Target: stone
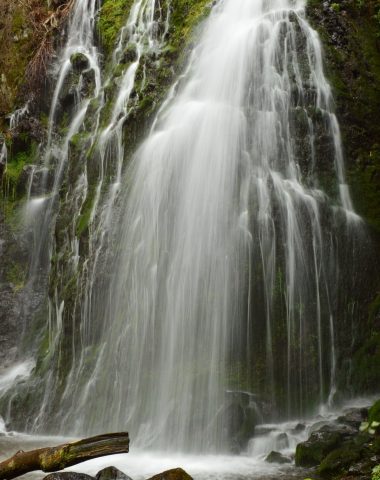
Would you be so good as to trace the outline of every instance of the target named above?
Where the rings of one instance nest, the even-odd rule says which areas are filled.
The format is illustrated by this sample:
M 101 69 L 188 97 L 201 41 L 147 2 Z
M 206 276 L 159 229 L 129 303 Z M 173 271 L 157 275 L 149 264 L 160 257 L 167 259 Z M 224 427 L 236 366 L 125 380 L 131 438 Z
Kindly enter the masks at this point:
M 291 459 L 283 455 L 279 452 L 273 451 L 271 451 L 266 458 L 265 461 L 269 463 L 275 463 L 282 464 L 291 463 Z
M 113 466 L 110 466 L 103 469 L 96 474 L 96 480 L 133 480 L 129 476 L 124 473 Z
M 278 434 L 276 438 L 276 444 L 277 448 L 281 450 L 289 447 L 289 442 L 288 435 L 284 432 L 279 434 Z
M 307 441 L 298 444 L 296 450 L 295 461 L 297 466 L 310 467 L 318 465 L 329 453 L 341 446 L 344 441 L 349 440 L 357 433 L 356 430 L 351 427 L 344 425 L 331 424 L 322 426 L 320 429 L 312 433 Z
M 71 55 L 70 60 L 71 63 L 73 67 L 76 71 L 81 72 L 89 68 L 89 61 L 87 57 L 87 56 L 82 53 L 75 53 Z
M 299 423 L 290 431 L 294 434 L 300 433 L 304 431 L 305 431 L 306 427 L 304 424 Z
M 149 480 L 193 480 L 191 476 L 181 468 L 174 468 L 176 469 L 171 469 L 158 474 L 148 479 Z
M 128 44 L 123 53 L 122 59 L 122 63 L 127 64 L 125 63 L 135 62 L 137 59 L 137 50 L 135 45 L 133 44 Z
M 62 471 L 64 472 L 58 472 L 52 473 L 46 476 L 45 476 L 43 480 L 94 480 L 94 478 L 86 474 L 74 472 L 66 471 Z
M 344 473 L 351 465 L 359 460 L 360 460 L 361 455 L 359 447 L 355 449 L 353 445 L 349 445 L 349 446 L 337 449 L 329 453 L 322 461 L 318 469 L 318 473 L 322 476 L 330 477 L 336 475 L 340 473 Z
M 345 411 L 343 415 L 339 417 L 338 416 L 337 422 L 343 424 L 351 426 L 355 428 L 359 428 L 362 422 L 366 419 L 368 415 L 368 411 L 367 409 L 357 408 L 352 408 L 346 411 Z

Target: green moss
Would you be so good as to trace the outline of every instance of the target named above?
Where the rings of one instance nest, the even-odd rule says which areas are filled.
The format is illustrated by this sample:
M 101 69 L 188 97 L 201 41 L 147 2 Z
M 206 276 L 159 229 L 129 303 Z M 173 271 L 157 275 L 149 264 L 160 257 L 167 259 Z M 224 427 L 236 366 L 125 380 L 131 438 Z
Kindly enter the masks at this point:
M 296 466 L 309 467 L 318 465 L 328 454 L 336 449 L 341 441 L 341 437 L 339 433 L 335 432 L 327 432 L 322 435 L 318 436 L 316 434 L 312 434 L 311 438 L 306 442 L 298 444 L 296 448 L 295 459 Z
M 129 14 L 133 1 L 131 0 L 104 0 L 99 16 L 98 25 L 102 44 L 106 53 L 108 54 L 113 50 L 118 36 Z
M 23 288 L 25 283 L 26 273 L 24 268 L 18 263 L 12 262 L 10 266 L 7 268 L 6 272 L 7 280 L 11 283 L 12 283 L 14 291 L 17 292 Z
M 371 426 L 372 422 L 380 422 L 380 400 L 378 400 L 369 410 L 368 418 L 368 422 Z
M 76 233 L 78 237 L 82 235 L 84 231 L 88 228 L 93 210 L 95 197 L 95 188 L 93 188 L 89 191 L 81 210 L 81 212 L 77 222 L 76 229 Z
M 166 51 L 169 55 L 176 54 L 184 49 L 184 46 L 188 45 L 193 38 L 195 31 L 195 27 L 210 14 L 211 4 L 209 0 L 173 0 L 171 4 L 172 9 L 172 13 L 170 22 L 171 26 L 169 30 L 169 36 L 170 40 Z
M 21 173 L 25 165 L 28 163 L 29 157 L 28 153 L 24 152 L 21 152 L 7 164 L 6 174 L 6 178 L 12 183 L 17 184 Z
M 344 473 L 348 467 L 357 461 L 361 458 L 361 454 L 360 449 L 355 449 L 351 444 L 349 447 L 345 447 L 335 450 L 329 454 L 322 461 L 317 471 L 321 476 L 328 477 L 339 474 Z

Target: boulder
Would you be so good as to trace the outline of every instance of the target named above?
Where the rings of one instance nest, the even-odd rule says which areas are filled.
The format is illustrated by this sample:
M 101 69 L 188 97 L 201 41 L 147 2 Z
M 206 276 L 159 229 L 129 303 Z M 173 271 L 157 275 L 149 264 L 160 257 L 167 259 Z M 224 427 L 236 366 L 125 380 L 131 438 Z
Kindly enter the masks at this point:
M 74 472 L 66 471 L 62 471 L 64 472 L 58 472 L 52 473 L 46 476 L 45 476 L 43 480 L 94 480 L 94 478 L 86 474 Z
M 70 60 L 71 63 L 73 67 L 77 72 L 81 72 L 89 68 L 89 61 L 87 57 L 87 56 L 82 53 L 75 53 L 71 55 Z
M 136 45 L 132 44 L 128 44 L 123 53 L 122 59 L 122 63 L 126 64 L 131 62 L 135 62 L 137 59 L 138 55 L 136 47 Z
M 333 425 L 324 425 L 318 430 L 312 433 L 308 440 L 297 445 L 296 451 L 295 460 L 297 466 L 310 467 L 318 465 L 329 453 L 341 446 L 344 441 L 351 439 L 356 434 L 356 430 L 345 425 L 331 424 Z
M 193 480 L 192 477 L 181 468 L 174 468 L 176 469 L 171 469 L 158 474 L 148 479 L 151 480 Z
M 345 447 L 337 449 L 328 454 L 322 461 L 318 469 L 319 474 L 324 477 L 328 477 L 335 476 L 346 471 L 351 465 L 360 460 L 361 456 L 360 448 L 354 448 L 353 445 L 350 445 Z
M 351 426 L 355 428 L 359 428 L 362 422 L 367 418 L 368 414 L 368 410 L 364 408 L 352 408 L 350 409 L 345 411 L 343 415 L 339 417 L 338 418 L 337 420 L 339 423 Z
M 279 450 L 285 449 L 289 447 L 289 441 L 288 436 L 284 431 L 276 436 L 276 445 Z
M 96 480 L 133 480 L 129 476 L 124 473 L 113 466 L 110 466 L 103 469 L 96 474 Z
M 291 459 L 290 459 L 279 452 L 273 451 L 269 453 L 265 460 L 266 462 L 271 463 L 275 463 L 282 464 L 291 463 Z
M 303 432 L 306 428 L 307 427 L 303 424 L 299 423 L 291 430 L 291 433 L 296 434 Z

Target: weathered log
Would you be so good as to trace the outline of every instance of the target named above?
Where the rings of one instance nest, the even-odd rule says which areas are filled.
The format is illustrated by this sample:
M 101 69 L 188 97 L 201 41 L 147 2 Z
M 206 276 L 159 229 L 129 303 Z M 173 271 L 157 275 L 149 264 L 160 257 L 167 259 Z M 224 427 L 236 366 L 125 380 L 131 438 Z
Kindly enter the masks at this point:
M 13 457 L 0 463 L 0 480 L 9 480 L 29 472 L 37 470 L 41 470 L 45 472 L 54 472 L 94 458 L 121 453 L 127 453 L 129 450 L 129 434 L 124 433 L 113 433 L 101 435 L 70 443 L 64 444 L 54 447 L 42 448 L 26 452 L 22 451 L 17 452 Z

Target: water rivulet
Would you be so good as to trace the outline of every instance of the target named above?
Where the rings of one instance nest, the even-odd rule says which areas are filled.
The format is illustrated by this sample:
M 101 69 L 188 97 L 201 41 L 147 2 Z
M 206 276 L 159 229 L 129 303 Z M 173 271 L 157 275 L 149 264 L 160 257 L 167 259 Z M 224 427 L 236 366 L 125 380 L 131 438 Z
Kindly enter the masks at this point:
M 49 368 L 41 374 L 46 394 L 33 428 L 83 432 L 129 429 L 135 444 L 182 449 L 217 450 L 245 442 L 257 421 L 305 414 L 313 408 L 333 400 L 336 389 L 337 320 L 354 286 L 349 269 L 361 224 L 352 207 L 344 175 L 342 145 L 329 84 L 324 76 L 320 41 L 305 19 L 303 0 L 225 0 L 215 5 L 187 68 L 161 108 L 149 134 L 122 175 L 124 158 L 123 129 L 138 67 L 147 52 L 157 54 L 164 45 L 170 16 L 161 11 L 159 20 L 154 0 L 134 3 L 112 59 L 116 66 L 126 45 L 133 45 L 134 57 L 123 73 L 107 124 L 100 122 L 107 82 L 96 81 L 92 96 L 98 100 L 89 140 L 92 156 L 98 161 L 98 178 L 91 205 L 87 259 L 78 259 L 78 228 L 67 234 L 70 256 L 65 268 L 73 276 L 75 297 L 69 306 L 60 301 L 59 287 L 50 296 L 51 351 Z M 85 122 L 90 99 L 81 100 L 59 153 L 54 185 L 59 185 L 69 142 Z M 88 179 L 86 170 L 78 179 L 69 202 L 73 213 L 81 209 L 87 194 Z M 75 324 L 73 311 L 81 319 L 66 341 L 63 311 Z M 72 344 L 68 371 L 63 375 L 64 342 Z M 58 391 L 60 410 L 47 410 Z M 96 54 L 92 55 L 87 66 L 97 72 Z M 54 121 L 55 102 L 62 86 L 58 83 L 50 121 Z

